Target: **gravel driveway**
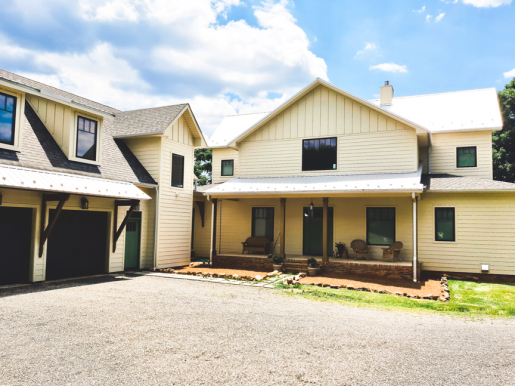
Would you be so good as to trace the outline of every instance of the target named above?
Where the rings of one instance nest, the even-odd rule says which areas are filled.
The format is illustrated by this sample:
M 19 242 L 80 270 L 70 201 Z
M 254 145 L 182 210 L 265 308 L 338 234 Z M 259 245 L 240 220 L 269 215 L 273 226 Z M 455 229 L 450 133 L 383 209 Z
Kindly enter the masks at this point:
M 311 301 L 296 297 L 288 297 L 271 290 L 147 276 L 118 278 L 106 277 L 65 282 L 58 285 L 44 284 L 9 290 L 0 290 L 0 385 L 338 385 L 515 385 L 515 320 L 468 321 L 464 319 L 429 315 L 418 315 L 352 307 Z

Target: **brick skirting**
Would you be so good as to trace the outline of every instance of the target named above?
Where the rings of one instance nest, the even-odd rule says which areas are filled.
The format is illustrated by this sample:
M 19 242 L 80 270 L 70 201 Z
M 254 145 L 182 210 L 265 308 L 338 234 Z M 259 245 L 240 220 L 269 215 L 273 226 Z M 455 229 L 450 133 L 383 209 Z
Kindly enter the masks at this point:
M 217 255 L 213 257 L 213 266 L 233 267 L 269 271 L 273 271 L 273 265 L 272 260 L 267 258 L 266 256 L 260 257 L 244 256 L 246 257 L 238 256 Z

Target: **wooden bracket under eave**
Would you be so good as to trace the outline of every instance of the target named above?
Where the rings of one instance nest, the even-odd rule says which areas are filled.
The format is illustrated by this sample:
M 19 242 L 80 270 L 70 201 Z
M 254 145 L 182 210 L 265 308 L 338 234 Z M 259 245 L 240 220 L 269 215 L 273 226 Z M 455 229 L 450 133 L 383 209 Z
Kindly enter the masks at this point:
M 139 204 L 141 200 L 115 200 L 115 206 L 113 226 L 113 254 L 116 250 L 116 244 L 128 221 L 134 211 Z M 127 212 L 125 217 L 117 231 L 118 209 L 121 206 L 131 206 Z
M 45 244 L 48 239 L 59 216 L 63 208 L 66 201 L 70 198 L 70 194 L 43 194 L 41 214 L 40 229 L 39 258 L 43 256 L 43 249 Z M 53 219 L 51 220 L 45 230 L 45 226 L 46 222 L 47 202 L 51 202 L 54 201 L 59 201 L 56 209 L 56 213 Z

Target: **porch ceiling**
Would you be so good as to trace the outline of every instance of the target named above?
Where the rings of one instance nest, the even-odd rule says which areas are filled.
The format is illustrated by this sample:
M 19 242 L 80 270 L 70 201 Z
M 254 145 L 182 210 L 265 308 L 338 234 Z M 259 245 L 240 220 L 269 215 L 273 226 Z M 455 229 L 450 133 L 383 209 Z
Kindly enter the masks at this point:
M 372 174 L 352 175 L 327 175 L 283 177 L 239 178 L 235 178 L 205 191 L 203 195 L 210 195 L 214 197 L 230 195 L 234 196 L 265 195 L 295 195 L 302 196 L 329 195 L 327 196 L 369 193 L 400 193 L 423 192 L 421 181 L 422 168 L 420 165 L 418 171 L 413 173 Z

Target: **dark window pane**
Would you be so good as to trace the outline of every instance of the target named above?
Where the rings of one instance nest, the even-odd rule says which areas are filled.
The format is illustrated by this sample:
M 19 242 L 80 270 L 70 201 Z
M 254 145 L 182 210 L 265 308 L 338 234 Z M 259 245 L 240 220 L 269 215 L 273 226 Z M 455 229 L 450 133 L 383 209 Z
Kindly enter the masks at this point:
M 6 110 L 6 101 L 7 97 L 4 95 L 0 94 L 0 110 Z
M 464 147 L 462 148 L 457 148 L 457 167 L 477 167 L 476 147 Z
M 171 186 L 176 187 L 183 188 L 184 182 L 184 156 L 179 155 L 175 154 L 172 154 L 172 181 Z
M 454 221 L 455 213 L 455 208 L 435 208 L 435 241 L 455 241 L 455 219 Z
M 14 138 L 15 116 L 15 104 L 16 98 L 0 93 L 0 143 L 10 144 L 14 144 Z
M 95 133 L 90 131 L 90 127 L 96 126 L 96 121 L 91 120 L 83 117 L 78 117 L 77 143 L 76 156 L 85 159 L 95 161 L 97 154 L 97 138 Z
M 222 160 L 222 170 L 221 172 L 222 176 L 233 176 L 234 172 L 234 161 L 232 160 Z
M 252 236 L 263 237 L 267 237 L 271 241 L 273 241 L 274 235 L 274 208 L 252 208 Z
M 395 241 L 395 208 L 367 208 L 367 243 L 371 245 L 389 245 Z
M 336 138 L 325 138 L 323 139 L 304 140 L 303 142 L 302 167 L 303 171 L 322 170 L 332 170 L 336 169 L 337 161 L 337 143 Z
M 7 97 L 6 104 L 6 110 L 10 112 L 13 112 L 14 106 L 14 98 L 10 97 Z

